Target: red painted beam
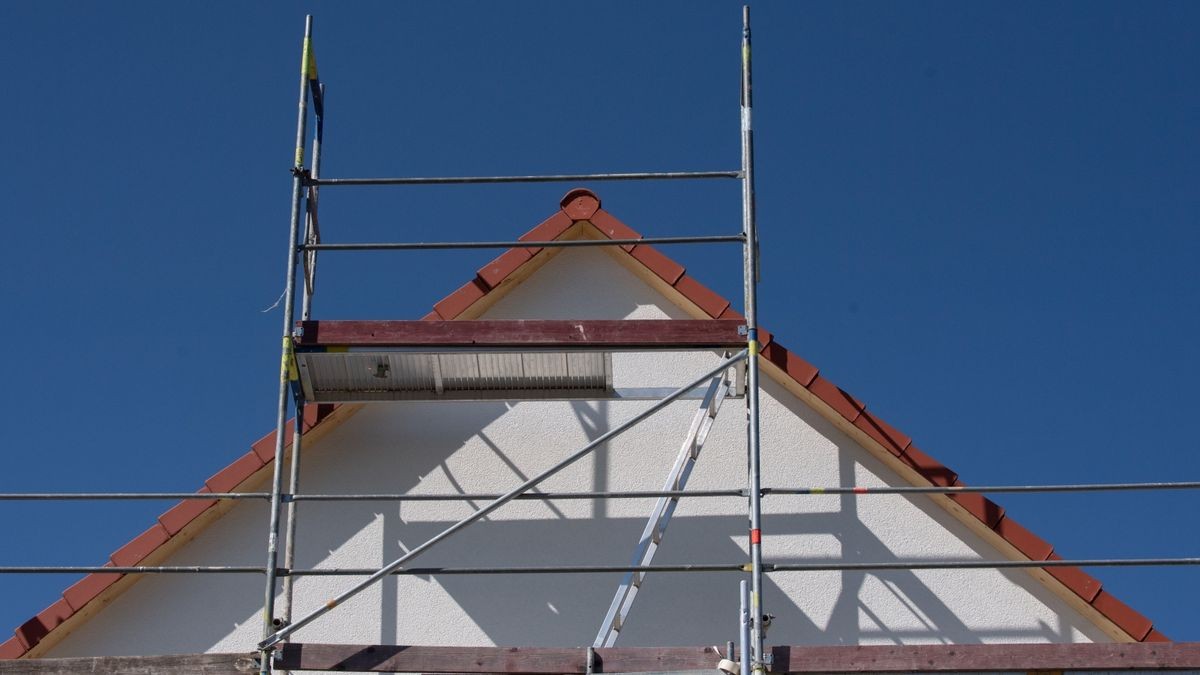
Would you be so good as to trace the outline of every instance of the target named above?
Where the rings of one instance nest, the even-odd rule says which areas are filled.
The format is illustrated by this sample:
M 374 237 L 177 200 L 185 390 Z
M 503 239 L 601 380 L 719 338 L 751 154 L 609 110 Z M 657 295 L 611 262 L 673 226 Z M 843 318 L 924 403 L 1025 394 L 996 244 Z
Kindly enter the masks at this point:
M 300 333 L 296 340 L 297 347 L 423 347 L 542 348 L 578 347 L 624 349 L 705 349 L 745 347 L 746 337 L 738 332 L 745 323 L 736 319 L 718 320 L 557 320 L 397 321 L 315 321 L 297 322 Z

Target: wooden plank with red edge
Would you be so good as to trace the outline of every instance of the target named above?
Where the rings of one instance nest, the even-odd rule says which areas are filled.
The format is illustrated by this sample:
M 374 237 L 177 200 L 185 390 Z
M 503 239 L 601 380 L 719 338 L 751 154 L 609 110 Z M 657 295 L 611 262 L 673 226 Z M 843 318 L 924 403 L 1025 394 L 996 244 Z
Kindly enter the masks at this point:
M 881 673 L 990 671 L 1011 672 L 1085 670 L 1175 670 L 1200 668 L 1200 643 L 1119 643 L 947 645 L 815 646 L 772 646 L 772 673 Z M 507 673 L 514 675 L 542 675 L 586 672 L 586 651 L 582 648 L 466 647 L 379 645 L 346 645 L 293 643 L 282 646 L 276 668 L 295 670 L 352 670 L 372 672 Z M 658 672 L 692 670 L 714 670 L 720 655 L 714 647 L 596 648 L 595 671 L 599 672 Z
M 300 321 L 297 347 L 412 347 L 559 348 L 564 347 L 690 349 L 745 347 L 746 339 L 740 332 L 744 322 L 734 319 L 719 320 L 528 320 L 422 321 Z
M 772 673 L 856 673 L 1000 671 L 1009 672 L 1095 670 L 1175 670 L 1200 668 L 1200 643 L 1115 643 L 944 645 L 833 646 L 773 647 Z
M 586 672 L 586 650 L 582 648 L 416 646 L 392 645 L 351 645 L 291 643 L 282 646 L 275 667 L 282 670 L 335 670 L 381 672 L 557 674 Z M 656 672 L 714 668 L 722 656 L 713 646 L 703 647 L 632 648 L 596 648 L 595 667 L 598 672 Z

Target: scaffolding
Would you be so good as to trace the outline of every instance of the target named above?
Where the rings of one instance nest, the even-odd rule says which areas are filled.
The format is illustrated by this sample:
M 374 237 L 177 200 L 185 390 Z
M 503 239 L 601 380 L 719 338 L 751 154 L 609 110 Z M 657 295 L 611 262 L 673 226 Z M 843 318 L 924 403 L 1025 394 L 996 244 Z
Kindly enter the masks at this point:
M 651 172 L 433 178 L 323 178 L 320 174 L 320 150 L 323 139 L 324 87 L 319 80 L 312 40 L 312 17 L 307 17 L 303 42 L 284 297 L 282 343 L 264 599 L 261 673 L 269 673 L 271 652 L 289 636 L 387 576 L 402 570 L 406 563 L 539 484 L 711 379 L 710 385 L 663 491 L 682 492 L 708 430 L 731 386 L 743 393 L 747 410 L 747 497 L 749 517 L 750 581 L 749 643 L 741 646 L 750 655 L 744 675 L 765 670 L 761 593 L 764 569 L 761 548 L 761 472 L 757 303 L 758 253 L 754 200 L 751 53 L 749 7 L 743 9 L 740 121 L 741 167 L 735 171 Z M 283 514 L 285 439 L 289 402 L 296 408 L 288 493 L 298 492 L 304 405 L 312 400 L 391 400 L 449 393 L 445 370 L 456 372 L 454 389 L 465 398 L 490 395 L 524 399 L 550 384 L 559 396 L 563 390 L 604 395 L 611 389 L 611 351 L 622 349 L 735 348 L 719 364 L 545 470 L 488 503 L 300 618 L 291 617 L 292 573 L 284 577 L 282 613 L 275 615 L 281 518 Z M 296 323 L 294 299 L 298 274 L 303 276 L 301 321 L 310 322 L 318 251 L 595 246 L 738 242 L 743 248 L 744 321 L 703 322 L 695 327 L 691 344 L 647 344 L 645 336 L 626 341 L 627 330 L 604 332 L 597 322 L 541 322 L 541 340 L 529 338 L 529 327 L 477 326 L 463 344 L 446 347 L 445 329 L 434 322 L 391 322 L 372 331 L 345 330 L 337 354 L 330 354 L 312 339 L 314 331 L 326 336 L 338 329 Z M 321 242 L 317 206 L 322 186 L 421 185 L 626 180 L 679 180 L 684 179 L 733 179 L 741 182 L 742 232 L 723 236 L 662 237 L 627 241 L 621 239 L 520 242 L 328 244 Z M 660 496 L 595 641 L 595 647 L 611 646 L 619 633 L 680 496 Z M 282 566 L 290 571 L 294 561 L 295 501 L 288 500 Z M 485 367 L 479 358 L 455 364 L 456 351 L 478 355 L 482 346 L 506 350 Z M 311 170 L 304 164 L 310 98 L 316 123 Z M 557 369 L 537 357 L 547 352 L 567 352 Z M 610 335 L 607 341 L 589 338 L 573 344 L 566 336 L 598 333 Z M 373 376 L 364 382 L 345 376 L 348 365 Z M 721 338 L 710 329 L 723 322 L 733 332 Z M 729 371 L 739 383 L 731 385 Z
M 305 18 L 283 302 L 282 341 L 271 485 L 267 492 L 181 493 L 0 493 L 4 500 L 256 500 L 270 503 L 265 565 L 259 566 L 0 566 L 0 573 L 264 574 L 262 638 L 255 667 L 264 675 L 276 667 L 297 668 L 301 660 L 287 638 L 370 586 L 391 575 L 593 574 L 625 573 L 586 657 L 591 674 L 597 649 L 613 647 L 645 577 L 650 573 L 729 572 L 750 575 L 741 583 L 738 645 L 727 644 L 724 669 L 746 675 L 771 670 L 774 653 L 764 646 L 763 574 L 836 570 L 1019 569 L 1089 566 L 1155 566 L 1200 565 L 1200 558 L 1081 559 L 767 563 L 762 554 L 762 499 L 774 495 L 939 495 L 969 493 L 1025 493 L 1200 489 L 1200 481 L 1055 485 L 762 487 L 760 434 L 758 288 L 759 251 L 755 209 L 750 15 L 743 7 L 740 92 L 740 166 L 737 170 L 454 177 L 326 178 L 320 172 L 326 93 L 316 68 L 312 16 Z M 687 321 L 411 321 L 345 322 L 312 320 L 318 253 L 344 251 L 606 247 L 636 244 L 731 244 L 742 246 L 744 319 Z M 543 399 L 548 398 L 654 400 L 653 404 L 507 492 L 491 494 L 301 494 L 300 485 L 305 406 L 310 403 L 423 400 Z M 742 224 L 740 232 L 722 235 L 534 241 L 330 243 L 322 242 L 317 208 L 321 187 L 388 185 L 443 185 L 633 180 L 736 180 L 741 184 Z M 643 499 L 657 499 L 628 565 L 501 567 L 412 567 L 410 561 L 512 500 Z M 487 501 L 484 505 L 381 568 L 295 568 L 297 508 L 302 501 Z M 674 402 L 684 400 L 700 401 L 662 490 L 531 492 L 533 488 Z M 653 559 L 680 498 L 745 498 L 748 521 L 748 561 L 717 564 L 653 564 Z M 745 488 L 686 490 L 687 480 L 725 399 L 745 400 L 747 475 Z M 723 351 L 720 361 L 684 385 L 656 396 L 619 391 L 612 382 L 612 355 L 618 351 Z M 306 576 L 364 576 L 306 616 L 293 617 L 294 579 Z M 290 462 L 286 461 L 289 410 L 294 410 Z M 310 114 L 314 122 L 310 164 L 305 165 Z M 344 375 L 351 370 L 369 373 L 365 380 Z

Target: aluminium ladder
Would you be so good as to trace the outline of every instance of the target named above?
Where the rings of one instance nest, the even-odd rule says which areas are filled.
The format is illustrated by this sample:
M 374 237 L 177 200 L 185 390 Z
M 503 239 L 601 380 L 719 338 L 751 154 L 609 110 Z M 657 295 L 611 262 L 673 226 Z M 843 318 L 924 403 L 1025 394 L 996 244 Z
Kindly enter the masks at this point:
M 687 435 L 663 488 L 664 491 L 682 491 L 685 486 L 717 414 L 731 387 L 726 375 L 723 373 L 713 378 L 693 418 Z M 625 575 L 604 618 L 599 632 L 593 644 L 594 647 L 612 647 L 618 637 L 646 574 L 642 571 L 629 571 Z M 679 495 L 658 497 L 632 557 L 631 566 L 641 567 L 650 565 L 661 543 L 670 520 L 679 502 Z

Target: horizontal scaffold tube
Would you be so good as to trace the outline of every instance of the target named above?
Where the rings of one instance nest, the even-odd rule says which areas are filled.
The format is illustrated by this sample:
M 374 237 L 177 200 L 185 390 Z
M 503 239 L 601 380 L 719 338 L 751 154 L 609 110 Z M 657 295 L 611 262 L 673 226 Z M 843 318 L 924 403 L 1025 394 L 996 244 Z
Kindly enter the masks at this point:
M 1035 493 L 1180 490 L 1200 489 L 1200 481 L 1182 482 L 1150 482 L 1046 485 L 952 486 L 932 486 L 776 487 L 762 488 L 762 496 L 855 495 L 953 494 L 960 493 Z M 180 500 L 269 499 L 270 493 L 187 493 L 165 492 L 137 493 L 92 493 L 0 493 L 0 501 L 73 500 Z M 523 493 L 512 498 L 519 500 L 643 499 L 665 497 L 696 498 L 747 497 L 746 489 L 714 489 L 710 490 L 539 492 Z M 494 493 L 418 494 L 408 493 L 370 493 L 366 494 L 313 494 L 281 495 L 284 501 L 479 501 L 496 499 L 502 495 Z
M 1068 567 L 1151 567 L 1200 565 L 1200 558 L 1194 557 L 1174 558 L 1140 558 L 1053 560 L 938 560 L 934 559 L 867 562 L 818 561 L 793 563 L 763 563 L 764 572 L 783 573 L 825 571 L 888 571 L 954 569 L 1010 569 Z M 637 565 L 612 565 L 473 567 L 419 567 L 390 569 L 388 574 L 410 576 L 527 574 L 594 574 L 629 573 L 746 572 L 748 567 L 743 563 L 702 564 Z M 121 574 L 263 574 L 267 568 L 247 566 L 0 566 L 0 574 L 114 573 Z M 279 567 L 276 571 L 279 576 L 372 576 L 380 571 L 372 568 L 287 569 Z
M 326 243 L 302 244 L 297 246 L 297 251 L 358 251 L 381 250 L 433 250 L 478 249 L 541 248 L 560 248 L 626 246 L 645 244 L 668 245 L 681 244 L 744 243 L 744 236 L 740 234 L 731 235 L 710 235 L 659 237 L 651 237 L 632 239 L 589 239 L 529 241 L 431 242 L 353 243 Z
M 561 174 L 513 176 L 433 177 L 328 178 L 311 178 L 306 181 L 308 185 L 327 186 L 438 185 L 461 184 L 532 183 L 587 181 L 663 180 L 710 179 L 739 179 L 742 175 L 740 171 L 682 171 L 678 172 L 634 172 L 612 173 Z

